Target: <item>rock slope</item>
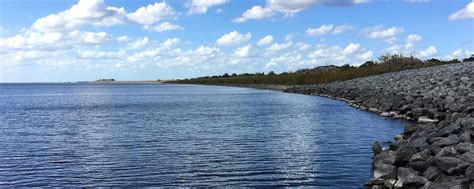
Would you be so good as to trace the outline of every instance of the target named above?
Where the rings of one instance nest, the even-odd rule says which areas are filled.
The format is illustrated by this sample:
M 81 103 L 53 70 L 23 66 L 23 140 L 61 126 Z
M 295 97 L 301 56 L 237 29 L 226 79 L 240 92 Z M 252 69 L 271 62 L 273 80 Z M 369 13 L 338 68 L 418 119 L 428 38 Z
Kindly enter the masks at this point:
M 286 92 L 325 96 L 347 101 L 350 105 L 388 117 L 407 119 L 414 121 L 407 125 L 403 133 L 395 137 L 395 142 L 391 143 L 387 149 L 382 149 L 379 143 L 375 143 L 372 147 L 374 154 L 374 177 L 366 185 L 373 188 L 401 188 L 412 187 L 435 188 L 474 188 L 474 83 L 474 62 L 468 62 L 385 74 L 321 85 L 287 87 Z

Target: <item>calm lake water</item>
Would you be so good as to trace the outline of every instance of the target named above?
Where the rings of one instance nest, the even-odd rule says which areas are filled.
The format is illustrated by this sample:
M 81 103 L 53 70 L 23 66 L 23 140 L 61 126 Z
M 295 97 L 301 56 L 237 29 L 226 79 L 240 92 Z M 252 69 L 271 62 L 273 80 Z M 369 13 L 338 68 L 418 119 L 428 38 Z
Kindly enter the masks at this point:
M 403 130 L 403 122 L 388 119 L 352 108 L 343 102 L 317 97 L 271 91 L 229 87 L 186 85 L 104 85 L 82 84 L 0 84 L 0 186 L 224 186 L 306 186 L 363 187 L 363 183 L 372 176 L 371 167 L 371 144 L 375 141 L 388 141 Z

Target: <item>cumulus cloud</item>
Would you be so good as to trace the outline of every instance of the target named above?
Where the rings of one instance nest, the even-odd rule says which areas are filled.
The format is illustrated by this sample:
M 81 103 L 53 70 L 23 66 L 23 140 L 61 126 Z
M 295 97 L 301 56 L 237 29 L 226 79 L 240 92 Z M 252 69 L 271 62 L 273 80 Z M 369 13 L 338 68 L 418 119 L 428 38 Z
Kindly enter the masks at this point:
M 416 34 L 411 34 L 407 36 L 406 44 L 405 45 L 405 49 L 408 49 L 406 50 L 413 48 L 414 44 L 422 39 L 422 37 Z
M 462 59 L 468 57 L 469 57 L 474 54 L 474 51 L 459 49 L 456 50 L 451 53 L 451 54 L 446 56 L 445 59 Z
M 176 18 L 177 14 L 172 7 L 168 5 L 165 1 L 162 1 L 164 2 L 151 4 L 145 7 L 141 7 L 136 10 L 135 12 L 127 14 L 127 18 L 132 21 L 145 26 L 154 24 L 155 23 L 163 20 Z
M 456 12 L 451 14 L 448 18 L 451 20 L 469 19 L 473 19 L 474 17 L 474 2 L 471 1 L 471 2 L 466 5 L 465 8 L 462 9 Z
M 234 54 L 235 55 L 238 57 L 242 58 L 246 58 L 250 56 L 250 52 L 252 48 L 252 46 L 250 45 L 246 45 L 242 47 L 237 48 Z
M 229 2 L 226 0 L 191 0 L 187 5 L 187 6 L 189 9 L 188 13 L 191 14 L 202 13 L 206 13 L 209 8 L 215 6 Z
M 62 40 L 65 36 L 61 33 L 57 32 L 40 32 L 29 30 L 25 32 L 8 38 L 0 38 L 0 46 L 4 47 L 0 51 L 4 51 L 8 49 L 16 49 L 14 50 L 23 49 L 46 49 L 60 46 Z
M 316 5 L 327 6 L 332 6 L 336 7 L 343 6 L 350 6 L 355 4 L 359 4 L 369 2 L 366 0 L 344 0 L 340 1 L 326 0 L 302 0 L 298 1 L 276 0 L 267 0 L 265 6 L 261 6 L 257 5 L 247 10 L 239 17 L 233 20 L 235 22 L 240 23 L 244 22 L 248 20 L 258 20 L 262 19 L 269 18 L 275 15 L 280 14 L 287 16 L 291 16 L 308 8 Z
M 232 31 L 232 32 L 226 34 L 222 36 L 216 41 L 218 45 L 224 46 L 235 45 L 239 44 L 248 40 L 251 38 L 251 33 L 242 34 L 236 31 Z
M 179 30 L 183 30 L 184 28 L 179 25 L 172 24 L 168 22 L 164 22 L 156 26 L 150 28 L 146 27 L 144 28 L 149 29 L 153 31 L 160 32 L 168 31 Z
M 394 43 L 396 39 L 396 36 L 404 31 L 404 28 L 400 27 L 396 27 L 384 28 L 383 26 L 379 25 L 379 26 L 364 28 L 362 31 L 363 35 L 370 39 L 382 39 L 389 43 Z
M 127 44 L 127 49 L 136 50 L 136 49 L 140 49 L 144 47 L 149 44 L 149 40 L 150 41 L 148 37 L 142 37 L 144 38 L 136 39 L 136 40 L 132 42 Z
M 293 43 L 291 41 L 287 41 L 289 42 L 278 44 L 279 43 L 275 43 L 271 45 L 265 49 L 265 54 L 270 55 L 275 53 L 286 49 L 292 46 Z
M 344 54 L 351 54 L 355 52 L 359 49 L 360 45 L 361 44 L 357 44 L 351 43 L 341 52 Z
M 403 28 L 393 27 L 389 28 L 385 28 L 382 26 L 377 26 L 375 27 L 369 28 L 365 28 L 363 31 L 363 32 L 366 36 L 367 37 L 372 39 L 385 38 L 383 39 L 394 37 L 398 34 L 404 31 L 404 29 Z
M 373 58 L 373 53 L 372 51 L 368 51 L 364 53 L 362 53 L 357 55 L 357 59 L 358 58 L 362 61 L 366 61 L 371 60 L 372 56 Z
M 427 49 L 420 51 L 417 55 L 418 57 L 423 58 L 428 58 L 434 56 L 437 52 L 437 51 L 436 47 L 432 46 L 428 47 Z
M 345 32 L 345 31 L 353 28 L 352 26 L 345 24 L 346 25 L 341 25 L 337 26 L 333 25 L 321 25 L 320 27 L 316 28 L 309 28 L 306 30 L 306 34 L 310 36 L 317 36 L 327 34 L 337 34 Z
M 260 39 L 257 43 L 258 46 L 265 46 L 271 44 L 273 41 L 273 36 L 269 35 L 266 36 Z
M 70 8 L 62 12 L 55 14 L 51 14 L 45 17 L 38 19 L 31 27 L 35 29 L 41 31 L 58 31 L 73 30 L 77 29 L 81 26 L 86 24 L 98 26 L 110 26 L 124 23 L 126 20 L 126 13 L 124 9 L 125 8 L 121 8 L 106 6 L 103 0 L 81 0 Z
M 419 35 L 415 34 L 411 34 L 407 36 L 407 43 L 414 43 L 421 40 L 423 38 Z
M 317 36 L 321 35 L 326 34 L 332 31 L 334 27 L 334 25 L 323 25 L 318 28 L 309 28 L 306 30 L 306 34 L 312 36 Z
M 91 44 L 93 45 L 102 44 L 110 41 L 114 38 L 108 34 L 104 32 L 85 32 L 76 30 L 71 32 L 70 33 L 71 36 L 77 43 L 82 44 Z
M 240 23 L 242 23 L 248 20 L 252 20 L 250 19 L 257 20 L 267 18 L 268 18 L 274 15 L 275 14 L 274 10 L 273 10 L 269 8 L 258 6 L 253 6 L 252 8 L 247 10 L 243 13 L 241 17 L 234 19 L 233 22 Z
M 118 59 L 126 56 L 126 54 L 125 50 L 121 50 L 116 52 L 112 51 L 108 52 L 109 51 L 86 51 L 80 52 L 78 53 L 78 57 L 84 59 Z

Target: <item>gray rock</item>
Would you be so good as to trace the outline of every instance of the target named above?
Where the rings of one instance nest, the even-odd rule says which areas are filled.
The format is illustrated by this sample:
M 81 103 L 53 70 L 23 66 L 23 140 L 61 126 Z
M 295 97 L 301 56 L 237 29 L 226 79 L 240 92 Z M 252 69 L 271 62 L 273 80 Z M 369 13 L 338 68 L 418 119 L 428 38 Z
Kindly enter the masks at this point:
M 401 188 L 402 187 L 420 187 L 424 185 L 428 180 L 425 178 L 421 176 L 419 176 L 417 172 L 409 168 L 405 168 L 401 167 L 399 169 L 398 167 L 397 176 L 398 180 L 395 185 L 395 187 Z
M 474 181 L 474 164 L 471 164 L 466 170 L 465 175 L 468 180 L 473 181 Z
M 374 142 L 372 146 L 372 150 L 374 155 L 380 154 L 382 152 L 382 148 L 380 144 L 381 143 L 375 142 Z
M 428 168 L 423 172 L 423 176 L 429 180 L 432 181 L 436 180 L 439 176 L 443 175 L 443 173 L 437 168 L 433 166 Z
M 396 177 L 397 169 L 395 166 L 387 164 L 381 164 L 381 165 L 377 167 L 374 171 L 374 178 L 377 179 L 389 179 L 394 178 Z
M 443 148 L 442 148 L 440 152 L 435 155 L 439 157 L 445 156 L 448 156 L 455 157 L 459 155 L 459 154 L 454 147 L 450 146 L 448 146 Z
M 469 164 L 462 160 L 458 158 L 452 157 L 435 157 L 434 161 L 437 167 L 441 170 L 450 175 L 458 175 L 465 172 L 466 168 L 470 165 Z
M 421 138 L 416 138 L 412 140 L 409 140 L 408 145 L 410 145 L 410 146 L 418 149 L 418 150 L 426 148 L 426 147 L 428 144 L 426 142 L 426 137 L 419 137 Z
M 463 131 L 459 137 L 462 142 L 472 142 L 471 139 L 471 132 L 468 131 L 464 131 L 464 133 Z
M 434 147 L 435 146 L 438 146 L 443 147 L 451 145 L 458 144 L 460 141 L 459 137 L 456 135 L 449 135 L 448 137 L 438 140 L 440 141 L 433 142 Z
M 462 154 L 469 151 L 474 151 L 474 144 L 466 142 L 462 142 L 464 143 L 460 143 L 455 147 L 456 151 L 460 153 L 461 154 Z
M 462 127 L 472 130 L 474 130 L 474 118 L 462 118 L 460 119 L 459 120 L 459 121 Z
M 383 152 L 379 154 L 374 157 L 374 161 L 373 163 L 375 167 L 377 167 L 383 164 L 388 164 L 393 165 L 395 161 L 396 152 L 395 151 L 391 151 L 385 150 L 386 151 L 381 151 Z
M 459 158 L 469 163 L 474 164 L 474 151 L 470 151 L 468 152 L 467 152 L 461 155 Z
M 447 187 L 448 186 L 439 183 L 429 182 L 428 182 L 422 187 L 420 188 L 423 189 L 446 189 Z
M 431 154 L 429 150 L 426 149 L 413 155 L 411 157 L 409 160 L 410 161 L 424 161 L 431 157 Z
M 394 165 L 399 166 L 403 166 L 408 163 L 408 162 L 412 155 L 413 155 L 418 152 L 416 149 L 416 148 L 408 146 L 402 146 L 397 152 L 396 157 L 395 155 L 395 160 Z

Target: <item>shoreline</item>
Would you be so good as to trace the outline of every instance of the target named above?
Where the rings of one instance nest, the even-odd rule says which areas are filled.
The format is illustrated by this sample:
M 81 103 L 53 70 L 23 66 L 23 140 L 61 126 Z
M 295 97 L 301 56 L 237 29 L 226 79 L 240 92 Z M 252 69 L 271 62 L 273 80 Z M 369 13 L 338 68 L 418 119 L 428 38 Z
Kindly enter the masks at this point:
M 383 149 L 377 141 L 372 146 L 374 156 L 373 164 L 374 176 L 364 185 L 369 188 L 400 188 L 404 187 L 447 188 L 451 187 L 466 188 L 474 188 L 474 84 L 474 62 L 455 64 L 430 67 L 383 74 L 327 84 L 315 85 L 286 86 L 282 85 L 217 85 L 222 86 L 241 87 L 271 90 L 324 97 L 345 102 L 354 108 L 378 114 L 384 117 L 396 119 L 403 119 L 411 121 L 405 125 L 404 132 L 394 137 L 394 141 L 387 149 Z

